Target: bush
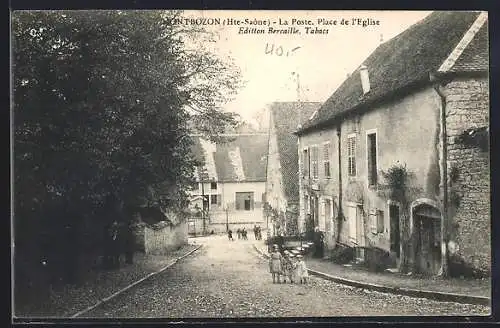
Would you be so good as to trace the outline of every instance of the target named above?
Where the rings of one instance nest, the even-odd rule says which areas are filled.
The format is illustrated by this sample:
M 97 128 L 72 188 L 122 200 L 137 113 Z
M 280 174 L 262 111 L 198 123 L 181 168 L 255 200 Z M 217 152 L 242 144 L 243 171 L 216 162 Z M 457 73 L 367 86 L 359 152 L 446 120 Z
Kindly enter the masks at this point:
M 335 248 L 332 252 L 331 259 L 334 263 L 341 264 L 346 264 L 353 261 L 355 257 L 355 255 L 354 248 L 345 245 L 337 244 Z
M 473 267 L 469 264 L 464 261 L 464 259 L 457 255 L 451 255 L 449 258 L 449 273 L 450 277 L 455 278 L 479 279 L 485 278 L 489 276 L 489 273 L 482 270 L 477 269 Z
M 370 248 L 365 248 L 366 264 L 370 270 L 377 272 L 383 272 L 389 266 L 391 261 L 389 252 L 377 247 L 368 247 Z

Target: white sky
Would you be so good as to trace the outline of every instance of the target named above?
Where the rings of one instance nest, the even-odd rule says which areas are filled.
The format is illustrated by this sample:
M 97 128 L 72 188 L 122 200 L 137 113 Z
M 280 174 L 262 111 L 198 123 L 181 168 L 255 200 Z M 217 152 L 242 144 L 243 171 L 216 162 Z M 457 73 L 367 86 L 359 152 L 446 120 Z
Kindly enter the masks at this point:
M 235 99 L 225 107 L 226 110 L 237 112 L 246 120 L 252 121 L 255 114 L 274 101 L 296 101 L 298 97 L 296 80 L 292 72 L 298 71 L 300 76 L 300 97 L 302 101 L 325 101 L 345 79 L 348 73 L 353 72 L 373 51 L 380 43 L 381 35 L 385 42 L 431 13 L 428 11 L 185 11 L 186 17 L 209 17 L 249 19 L 269 19 L 274 22 L 280 19 L 311 19 L 316 22 L 320 18 L 335 20 L 357 18 L 379 20 L 380 26 L 320 26 L 316 24 L 319 28 L 329 28 L 328 35 L 306 34 L 302 27 L 300 35 L 268 34 L 238 34 L 238 26 L 218 26 L 220 40 L 214 44 L 215 50 L 222 56 L 231 56 L 242 71 L 243 80 L 247 81 L 245 87 L 241 89 Z M 301 47 L 288 56 L 265 53 L 266 44 L 270 47 L 283 47 L 284 53 L 296 47 Z

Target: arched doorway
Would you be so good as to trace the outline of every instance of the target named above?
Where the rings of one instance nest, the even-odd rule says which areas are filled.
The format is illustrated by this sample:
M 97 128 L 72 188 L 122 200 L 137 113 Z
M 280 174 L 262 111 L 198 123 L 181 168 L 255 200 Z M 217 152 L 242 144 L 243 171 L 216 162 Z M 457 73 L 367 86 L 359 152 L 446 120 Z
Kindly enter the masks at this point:
M 426 202 L 416 202 L 412 207 L 412 213 L 413 229 L 414 233 L 415 268 L 417 272 L 427 274 L 434 275 L 438 274 L 441 264 L 441 220 L 442 222 L 441 212 L 436 205 Z

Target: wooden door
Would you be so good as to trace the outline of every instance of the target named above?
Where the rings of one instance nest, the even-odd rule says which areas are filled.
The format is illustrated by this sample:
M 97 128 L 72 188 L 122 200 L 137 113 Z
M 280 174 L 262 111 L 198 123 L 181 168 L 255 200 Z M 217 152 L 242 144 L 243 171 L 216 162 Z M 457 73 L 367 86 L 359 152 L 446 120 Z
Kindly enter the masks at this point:
M 390 227 L 390 250 L 395 253 L 397 258 L 399 259 L 400 255 L 400 219 L 399 206 L 395 205 L 389 205 Z

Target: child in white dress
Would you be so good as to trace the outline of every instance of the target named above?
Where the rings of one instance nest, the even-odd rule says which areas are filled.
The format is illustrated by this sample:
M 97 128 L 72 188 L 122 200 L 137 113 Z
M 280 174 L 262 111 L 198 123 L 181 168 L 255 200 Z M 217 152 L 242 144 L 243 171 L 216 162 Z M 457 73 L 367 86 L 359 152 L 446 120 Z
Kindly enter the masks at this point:
M 296 264 L 297 268 L 296 267 L 297 277 L 298 279 L 301 284 L 306 284 L 308 279 L 308 272 L 307 267 L 302 255 L 298 254 L 297 257 L 298 260 Z

